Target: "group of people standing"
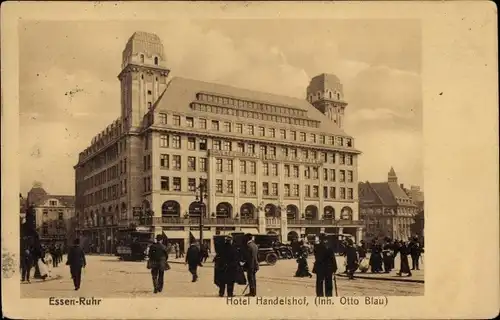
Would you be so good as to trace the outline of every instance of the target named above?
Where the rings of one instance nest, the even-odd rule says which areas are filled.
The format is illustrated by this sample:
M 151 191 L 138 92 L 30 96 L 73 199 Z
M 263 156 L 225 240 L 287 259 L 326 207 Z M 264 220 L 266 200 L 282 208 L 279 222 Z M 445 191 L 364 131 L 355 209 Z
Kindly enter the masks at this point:
M 20 257 L 21 281 L 24 282 L 30 283 L 30 277 L 32 269 L 35 268 L 35 274 L 44 280 L 49 277 L 51 277 L 52 269 L 58 267 L 59 263 L 61 263 L 63 258 L 63 247 L 59 244 L 53 244 L 49 246 L 45 246 L 37 242 L 35 243 L 29 243 L 29 241 L 25 240 L 22 248 Z
M 410 241 L 394 240 L 389 238 L 385 238 L 383 243 L 373 240 L 371 246 L 371 253 L 369 262 L 370 268 L 372 273 L 390 273 L 395 267 L 395 259 L 398 254 L 400 255 L 400 269 L 397 274 L 401 276 L 404 274 L 409 277 L 413 276 L 411 270 L 419 270 L 419 261 L 423 252 L 423 250 L 417 237 L 408 239 Z M 408 256 L 410 256 L 412 260 L 412 268 L 410 269 Z M 363 242 L 360 247 L 364 246 Z

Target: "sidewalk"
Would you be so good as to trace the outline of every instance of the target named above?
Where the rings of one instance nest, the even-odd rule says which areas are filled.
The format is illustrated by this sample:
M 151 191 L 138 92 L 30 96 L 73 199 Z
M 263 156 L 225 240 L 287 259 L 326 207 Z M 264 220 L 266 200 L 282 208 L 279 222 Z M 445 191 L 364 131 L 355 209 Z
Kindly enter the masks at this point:
M 354 275 L 355 278 L 364 279 L 374 280 L 389 281 L 409 282 L 416 283 L 424 283 L 424 276 L 421 271 L 413 271 L 412 277 L 400 276 L 396 275 L 397 271 L 393 271 L 390 273 L 362 273 L 358 271 Z M 337 276 L 347 278 L 347 274 L 342 273 L 338 273 Z

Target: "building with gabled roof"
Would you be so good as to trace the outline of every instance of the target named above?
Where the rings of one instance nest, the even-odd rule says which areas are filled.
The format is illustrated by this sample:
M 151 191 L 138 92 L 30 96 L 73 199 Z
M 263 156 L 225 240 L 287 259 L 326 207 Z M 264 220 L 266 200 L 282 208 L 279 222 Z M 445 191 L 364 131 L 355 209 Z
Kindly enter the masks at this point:
M 402 184 L 398 184 L 398 179 L 394 169 L 391 167 L 388 173 L 388 178 L 387 182 L 379 182 L 375 183 L 366 181 L 359 183 L 359 194 L 360 218 L 365 221 L 367 238 L 380 237 L 389 237 L 396 239 L 407 240 L 411 235 L 411 227 L 415 222 L 415 215 L 419 212 L 419 208 Z
M 75 230 L 76 226 L 75 213 L 75 196 L 65 195 L 54 195 L 46 192 L 41 185 L 35 185 L 27 194 L 26 200 L 20 196 L 20 200 L 24 203 L 25 209 L 32 208 L 35 215 L 35 227 L 40 237 L 41 243 L 56 243 L 64 245 L 68 245 L 76 237 Z
M 122 55 L 122 70 L 118 76 L 121 86 L 121 116 L 95 137 L 81 154 L 75 167 L 76 185 L 76 205 L 81 234 L 102 251 L 113 252 L 122 228 L 132 225 L 150 229 L 152 234 L 164 233 L 174 242 L 186 247 L 190 234 L 198 235 L 200 215 L 204 220 L 204 239 L 209 240 L 213 235 L 236 230 L 253 233 L 277 233 L 283 241 L 323 231 L 347 233 L 360 237 L 362 225 L 358 218 L 357 187 L 357 158 L 360 153 L 355 147 L 354 138 L 343 130 L 343 119 L 347 105 L 343 98 L 343 88 L 338 77 L 324 73 L 313 78 L 305 90 L 303 99 L 244 89 L 221 84 L 177 77 L 169 78 L 168 57 L 159 38 L 154 34 L 135 32 L 128 41 Z M 200 184 L 206 185 L 207 197 L 202 206 L 196 198 Z

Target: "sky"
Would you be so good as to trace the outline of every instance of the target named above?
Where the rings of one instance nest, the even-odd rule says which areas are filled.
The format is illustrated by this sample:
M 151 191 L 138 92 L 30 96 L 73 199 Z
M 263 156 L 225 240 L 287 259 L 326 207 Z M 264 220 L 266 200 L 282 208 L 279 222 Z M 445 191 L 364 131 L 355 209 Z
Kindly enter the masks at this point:
M 74 194 L 74 166 L 78 160 L 78 154 L 89 145 L 92 138 L 120 115 L 120 86 L 117 77 L 121 67 L 121 54 L 129 37 L 136 31 L 153 32 L 161 38 L 165 47 L 166 63 L 171 70 L 171 75 L 208 81 L 305 99 L 307 85 L 312 77 L 321 73 L 332 73 L 338 76 L 344 86 L 345 99 L 348 103 L 345 118 L 345 131 L 355 138 L 355 147 L 363 152 L 359 159 L 359 181 L 386 182 L 389 169 L 393 165 L 401 184 L 423 186 L 421 55 L 421 27 L 417 20 L 255 20 L 204 20 L 67 22 L 61 21 L 28 21 L 21 23 L 19 29 L 20 71 L 20 140 L 21 192 L 26 193 L 37 181 L 51 194 Z

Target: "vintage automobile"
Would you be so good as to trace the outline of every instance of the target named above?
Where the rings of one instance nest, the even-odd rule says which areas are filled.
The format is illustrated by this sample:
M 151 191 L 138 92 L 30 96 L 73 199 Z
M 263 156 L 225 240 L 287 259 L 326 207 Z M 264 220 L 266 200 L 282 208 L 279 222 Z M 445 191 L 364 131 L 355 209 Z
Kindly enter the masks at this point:
M 153 233 L 149 230 L 145 229 L 141 229 L 141 227 L 137 227 L 133 228 L 128 228 L 119 230 L 117 237 L 118 242 L 116 246 L 116 254 L 120 260 L 129 261 L 143 261 L 146 257 L 146 250 L 153 241 Z
M 270 235 L 254 234 L 254 241 L 258 248 L 258 259 L 260 263 L 265 262 L 270 265 L 275 265 L 278 259 L 278 255 L 276 253 L 273 247 L 273 243 L 277 241 L 278 237 L 274 235 Z M 242 254 L 242 250 L 245 244 L 244 241 L 244 233 L 238 232 L 234 232 L 230 234 L 233 238 L 233 242 L 239 252 Z M 214 246 L 217 253 L 219 246 L 224 243 L 225 235 L 215 235 L 214 238 Z

